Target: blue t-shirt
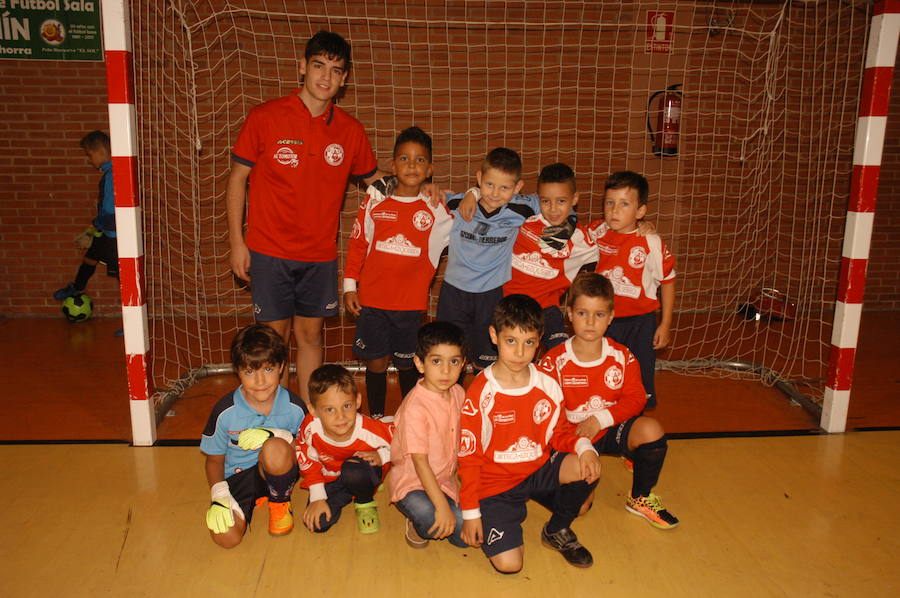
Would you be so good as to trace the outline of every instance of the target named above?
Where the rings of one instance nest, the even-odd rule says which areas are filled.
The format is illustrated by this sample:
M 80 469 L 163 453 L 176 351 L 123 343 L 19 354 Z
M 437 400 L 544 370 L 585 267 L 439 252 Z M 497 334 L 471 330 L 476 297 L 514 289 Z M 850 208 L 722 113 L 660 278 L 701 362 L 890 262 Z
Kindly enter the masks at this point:
M 249 405 L 244 397 L 241 386 L 221 398 L 213 408 L 201 438 L 200 450 L 207 455 L 225 455 L 225 478 L 246 469 L 257 465 L 259 450 L 243 450 L 237 446 L 238 436 L 245 429 L 256 427 L 278 428 L 287 430 L 296 436 L 299 426 L 306 414 L 305 405 L 300 397 L 279 385 L 269 416 L 265 416 Z
M 114 193 L 112 169 L 112 161 L 106 161 L 100 165 L 100 169 L 103 173 L 99 183 L 97 207 L 97 215 L 93 221 L 94 228 L 102 232 L 106 237 L 116 238 L 116 231 Z
M 474 293 L 485 292 L 500 287 L 510 280 L 512 250 L 520 227 L 527 218 L 539 212 L 539 200 L 537 195 L 515 195 L 510 202 L 489 215 L 478 203 L 475 215 L 468 223 L 458 215 L 458 206 L 463 194 L 458 194 L 450 197 L 447 205 L 454 216 L 453 226 L 451 230 L 447 265 L 444 276 L 446 282 L 461 290 Z

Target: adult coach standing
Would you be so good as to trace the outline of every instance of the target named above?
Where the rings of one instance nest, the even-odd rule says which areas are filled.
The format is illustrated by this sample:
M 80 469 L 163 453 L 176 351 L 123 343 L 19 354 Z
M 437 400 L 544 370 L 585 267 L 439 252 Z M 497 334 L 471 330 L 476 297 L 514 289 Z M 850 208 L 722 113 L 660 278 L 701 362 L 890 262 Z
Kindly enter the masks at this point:
M 289 95 L 259 105 L 249 112 L 233 150 L 226 197 L 232 270 L 239 278 L 250 281 L 256 321 L 268 324 L 288 340 L 292 330 L 297 344 L 297 365 L 300 395 L 309 404 L 307 384 L 311 372 L 322 363 L 322 320 L 337 313 L 338 306 L 336 238 L 342 202 L 350 176 L 369 184 L 382 176 L 362 124 L 332 102 L 346 82 L 351 68 L 351 46 L 338 34 L 323 30 L 308 40 L 300 66 L 303 86 Z M 246 240 L 243 233 L 244 206 L 249 195 L 249 204 Z

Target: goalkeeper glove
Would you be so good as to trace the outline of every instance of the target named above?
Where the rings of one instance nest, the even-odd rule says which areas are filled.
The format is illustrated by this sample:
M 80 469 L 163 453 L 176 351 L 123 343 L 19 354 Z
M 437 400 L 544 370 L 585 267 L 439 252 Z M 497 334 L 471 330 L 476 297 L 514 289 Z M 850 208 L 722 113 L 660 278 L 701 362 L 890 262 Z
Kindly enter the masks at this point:
M 238 441 L 238 447 L 244 450 L 257 450 L 263 445 L 265 441 L 274 436 L 282 439 L 289 443 L 293 443 L 293 437 L 288 430 L 273 428 L 256 427 L 246 429 L 239 434 Z
M 74 242 L 77 248 L 84 250 L 90 246 L 94 238 L 102 234 L 92 226 L 86 229 L 74 238 Z
M 206 523 L 208 528 L 215 533 L 220 534 L 225 533 L 235 524 L 234 519 L 233 510 L 236 509 L 240 512 L 239 505 L 230 493 L 228 485 L 226 481 L 222 481 L 215 484 L 211 487 L 211 504 L 206 514 Z

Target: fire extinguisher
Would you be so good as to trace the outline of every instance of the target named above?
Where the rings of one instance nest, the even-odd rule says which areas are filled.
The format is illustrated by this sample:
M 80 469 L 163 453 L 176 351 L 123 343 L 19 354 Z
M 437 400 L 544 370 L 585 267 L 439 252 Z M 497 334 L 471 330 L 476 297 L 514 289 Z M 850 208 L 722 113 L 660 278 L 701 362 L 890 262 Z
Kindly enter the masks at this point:
M 647 113 L 647 127 L 652 145 L 652 151 L 654 155 L 659 157 L 674 156 L 678 154 L 678 142 L 682 101 L 682 92 L 676 90 L 683 84 L 673 84 L 663 90 L 653 93 L 648 100 Z M 651 110 L 654 100 L 657 96 L 662 96 L 654 111 L 658 114 L 656 130 L 651 127 Z

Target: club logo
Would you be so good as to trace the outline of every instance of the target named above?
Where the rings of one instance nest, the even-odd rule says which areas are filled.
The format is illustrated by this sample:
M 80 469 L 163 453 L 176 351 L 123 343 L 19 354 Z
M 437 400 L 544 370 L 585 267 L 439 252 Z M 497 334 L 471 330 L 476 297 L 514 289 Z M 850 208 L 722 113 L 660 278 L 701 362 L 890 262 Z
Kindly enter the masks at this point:
M 332 166 L 338 166 L 343 162 L 344 156 L 344 149 L 340 144 L 334 143 L 326 147 L 324 153 L 324 157 L 327 163 Z
M 427 231 L 432 225 L 434 220 L 432 214 L 425 210 L 419 210 L 412 216 L 412 222 L 415 228 L 420 231 Z
M 643 247 L 633 247 L 629 254 L 628 262 L 631 267 L 635 268 L 639 268 L 643 266 L 646 262 L 647 254 Z
M 475 453 L 476 441 L 474 434 L 469 429 L 462 429 L 461 432 L 460 443 L 458 457 L 464 457 Z
M 468 416 L 473 416 L 478 412 L 471 400 L 467 398 L 465 401 L 463 406 L 461 410 L 461 413 Z
M 354 222 L 351 234 L 351 238 L 355 239 L 360 237 L 361 233 L 361 227 L 359 223 L 359 221 L 354 221 Z
M 289 147 L 280 147 L 273 156 L 276 161 L 285 166 L 288 166 L 292 168 L 297 168 L 299 165 L 299 157 L 293 149 Z
M 533 410 L 533 419 L 535 424 L 539 425 L 549 417 L 552 412 L 552 407 L 550 403 L 547 399 L 541 399 L 535 406 Z
M 615 390 L 621 388 L 624 379 L 622 370 L 620 369 L 618 365 L 613 365 L 607 369 L 604 375 L 604 381 L 609 388 Z

